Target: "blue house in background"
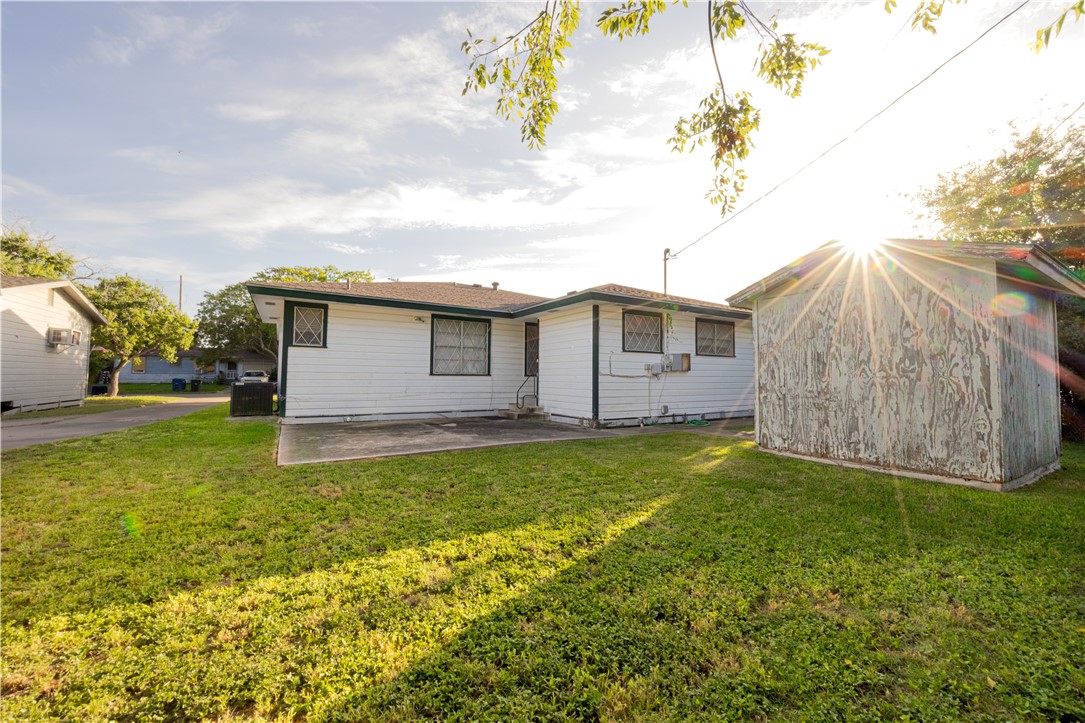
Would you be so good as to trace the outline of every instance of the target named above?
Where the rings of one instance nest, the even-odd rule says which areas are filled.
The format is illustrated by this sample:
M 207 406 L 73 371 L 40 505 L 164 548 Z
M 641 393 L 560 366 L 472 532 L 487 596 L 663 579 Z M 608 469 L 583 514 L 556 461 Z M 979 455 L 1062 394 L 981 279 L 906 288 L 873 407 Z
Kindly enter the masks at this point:
M 175 379 L 184 379 L 188 381 L 198 377 L 208 383 L 221 378 L 227 382 L 232 381 L 245 372 L 253 370 L 264 371 L 273 374 L 276 366 L 274 360 L 248 351 L 239 352 L 210 364 L 197 366 L 196 361 L 202 351 L 199 347 L 178 352 L 176 361 L 172 363 L 155 355 L 146 355 L 125 365 L 119 372 L 119 383 L 168 383 Z

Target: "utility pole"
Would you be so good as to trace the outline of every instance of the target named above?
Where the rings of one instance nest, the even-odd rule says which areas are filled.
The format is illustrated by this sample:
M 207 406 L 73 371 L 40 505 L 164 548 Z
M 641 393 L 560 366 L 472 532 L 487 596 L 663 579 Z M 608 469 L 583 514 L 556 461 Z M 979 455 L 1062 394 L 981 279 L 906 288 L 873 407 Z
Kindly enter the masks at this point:
M 666 297 L 667 293 L 667 264 L 668 260 L 674 258 L 674 257 L 670 255 L 670 248 L 665 248 L 663 255 L 663 293 Z
M 183 294 L 183 275 L 179 275 L 179 281 L 178 304 L 178 309 L 180 310 L 183 308 L 182 304 Z

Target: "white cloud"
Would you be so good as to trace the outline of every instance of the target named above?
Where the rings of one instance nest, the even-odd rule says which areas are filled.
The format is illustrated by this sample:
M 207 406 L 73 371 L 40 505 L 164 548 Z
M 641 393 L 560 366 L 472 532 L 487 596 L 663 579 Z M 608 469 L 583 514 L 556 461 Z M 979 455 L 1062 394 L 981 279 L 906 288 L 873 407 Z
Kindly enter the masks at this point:
M 466 129 L 494 126 L 497 119 L 480 108 L 483 101 L 461 93 L 465 77 L 465 64 L 454 60 L 449 53 L 449 42 L 431 30 L 395 37 L 383 46 L 309 61 L 308 75 L 322 79 L 319 84 L 267 85 L 234 102 L 219 105 L 216 109 L 221 116 L 242 122 L 260 122 L 285 119 L 302 126 L 293 141 L 318 153 L 330 143 L 346 136 L 362 140 L 352 146 L 363 151 L 377 139 L 410 123 L 434 125 L 457 135 Z
M 237 21 L 237 14 L 232 11 L 218 11 L 197 19 L 157 11 L 159 7 L 137 6 L 130 12 L 134 27 L 130 33 L 122 35 L 109 34 L 99 30 L 89 44 L 90 54 L 105 64 L 128 65 L 138 56 L 155 48 L 165 48 L 174 61 L 185 63 L 203 60 L 214 54 L 219 38 Z
M 236 121 L 258 123 L 278 120 L 288 116 L 288 111 L 283 108 L 268 107 L 256 104 L 236 103 L 218 104 L 214 109 L 222 116 Z
M 323 244 L 327 248 L 340 253 L 351 255 L 362 255 L 372 253 L 370 249 L 354 245 L 331 241 L 328 241 Z
M 268 234 L 283 231 L 335 235 L 385 229 L 448 228 L 487 229 L 522 229 L 594 222 L 611 217 L 616 211 L 606 200 L 592 197 L 580 201 L 572 195 L 551 204 L 539 199 L 530 188 L 512 188 L 489 192 L 477 192 L 431 183 L 414 185 L 391 184 L 375 189 L 357 189 L 339 192 L 328 191 L 317 185 L 280 177 L 245 183 L 235 187 L 207 189 L 146 211 L 156 218 L 182 224 L 198 219 L 201 228 L 212 230 L 247 247 L 257 247 Z
M 299 18 L 294 20 L 290 24 L 290 29 L 296 36 L 307 38 L 312 38 L 321 37 L 324 23 L 308 18 Z

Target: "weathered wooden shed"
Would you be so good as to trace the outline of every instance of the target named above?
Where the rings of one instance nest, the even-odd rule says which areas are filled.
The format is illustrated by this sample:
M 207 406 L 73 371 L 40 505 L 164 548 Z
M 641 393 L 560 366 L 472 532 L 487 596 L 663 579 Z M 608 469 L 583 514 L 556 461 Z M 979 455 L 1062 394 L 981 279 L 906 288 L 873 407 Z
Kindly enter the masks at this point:
M 896 473 L 1004 491 L 1029 483 L 1058 468 L 1061 449 L 1055 299 L 1057 293 L 1085 296 L 1085 284 L 1064 266 L 1037 246 L 893 240 L 861 251 L 834 241 L 729 298 L 730 305 L 753 310 L 754 327 L 757 442 L 765 450 L 826 461 L 875 467 Z

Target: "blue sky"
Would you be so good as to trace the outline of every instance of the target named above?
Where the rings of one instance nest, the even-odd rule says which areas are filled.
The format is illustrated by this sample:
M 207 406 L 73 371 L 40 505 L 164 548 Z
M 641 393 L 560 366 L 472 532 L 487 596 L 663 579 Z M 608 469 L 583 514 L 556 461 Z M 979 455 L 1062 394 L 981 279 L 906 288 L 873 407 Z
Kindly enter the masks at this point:
M 456 280 L 551 296 L 608 282 L 662 290 L 662 249 L 678 250 L 720 222 L 717 210 L 703 200 L 712 169 L 706 154 L 676 155 L 665 144 L 677 120 L 711 90 L 714 74 L 704 32 L 704 4 L 672 9 L 655 21 L 651 36 L 618 42 L 601 36 L 592 23 L 602 6 L 588 6 L 562 78 L 561 110 L 542 153 L 520 144 L 518 126 L 496 118 L 493 96 L 461 96 L 467 63 L 459 48 L 467 28 L 490 35 L 515 30 L 539 8 L 532 3 L 2 3 L 3 220 L 49 236 L 102 272 L 137 275 L 177 298 L 178 276 L 184 275 L 184 309 L 192 315 L 204 294 L 268 266 L 306 264 L 371 269 L 379 280 Z M 1006 144 L 1012 120 L 1024 128 L 1060 120 L 1084 100 L 1085 22 L 1069 25 L 1050 49 L 1037 55 L 1028 46 L 1037 28 L 1053 20 L 1063 3 L 1035 1 L 825 159 L 669 264 L 669 292 L 718 301 L 831 238 L 928 236 L 934 229 L 916 227 L 910 193 L 965 162 L 989 157 Z M 802 99 L 788 99 L 751 76 L 756 40 L 742 37 L 720 49 L 728 90 L 749 89 L 764 113 L 749 161 L 746 201 L 754 199 L 845 135 L 1018 4 L 993 1 L 948 7 L 935 37 L 907 29 L 903 10 L 888 16 L 880 3 L 755 3 L 764 18 L 779 10 L 781 29 L 832 48 L 825 65 L 809 76 Z

